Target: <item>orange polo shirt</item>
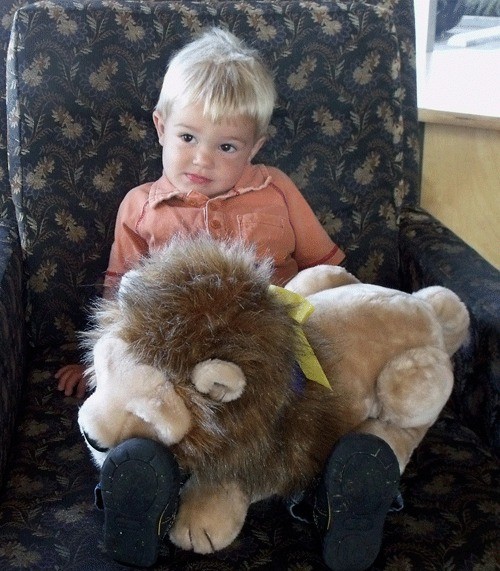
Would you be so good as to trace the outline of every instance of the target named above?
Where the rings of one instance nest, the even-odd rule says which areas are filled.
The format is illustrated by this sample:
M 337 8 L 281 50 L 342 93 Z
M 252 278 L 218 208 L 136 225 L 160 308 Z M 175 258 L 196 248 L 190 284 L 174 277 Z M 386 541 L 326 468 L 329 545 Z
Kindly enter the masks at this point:
M 105 281 L 105 293 L 115 289 L 124 273 L 136 265 L 141 257 L 169 242 L 175 234 L 194 234 L 205 231 L 217 238 L 238 238 L 256 245 L 258 256 L 272 256 L 275 268 L 273 283 L 283 285 L 303 269 L 320 264 L 338 265 L 344 258 L 344 254 L 332 240 L 317 219 L 309 205 L 289 177 L 277 168 L 248 164 L 236 186 L 224 194 L 211 198 L 197 192 L 181 193 L 163 175 L 159 180 L 141 185 L 128 192 L 121 204 L 117 216 L 114 239 Z

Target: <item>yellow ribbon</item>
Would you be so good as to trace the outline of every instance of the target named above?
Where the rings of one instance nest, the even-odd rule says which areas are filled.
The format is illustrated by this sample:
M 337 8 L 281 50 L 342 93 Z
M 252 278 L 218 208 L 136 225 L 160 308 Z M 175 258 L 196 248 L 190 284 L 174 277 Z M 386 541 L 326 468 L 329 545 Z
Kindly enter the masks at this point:
M 314 381 L 332 390 L 330 384 L 302 328 L 298 328 L 301 350 L 299 355 L 297 355 L 297 361 L 306 378 L 309 380 Z M 297 323 L 302 324 L 307 320 L 314 310 L 314 306 L 299 294 L 283 288 L 273 285 L 269 285 L 270 291 L 289 307 L 289 314 Z

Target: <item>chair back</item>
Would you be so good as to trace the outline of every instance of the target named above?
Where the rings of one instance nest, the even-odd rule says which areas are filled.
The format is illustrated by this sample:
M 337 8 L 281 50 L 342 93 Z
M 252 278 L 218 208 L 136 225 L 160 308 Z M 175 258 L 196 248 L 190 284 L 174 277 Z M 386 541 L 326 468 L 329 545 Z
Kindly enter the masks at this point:
M 112 241 L 117 208 L 127 191 L 140 183 L 158 178 L 161 171 L 161 155 L 151 117 L 169 57 L 207 26 L 224 26 L 260 51 L 273 71 L 279 96 L 268 141 L 256 159 L 283 169 L 294 180 L 331 236 L 347 253 L 347 266 L 362 280 L 396 286 L 398 282 L 398 218 L 401 205 L 413 194 L 415 168 L 409 168 L 408 156 L 416 166 L 418 152 L 412 99 L 415 86 L 414 75 L 408 65 L 411 42 L 405 48 L 397 34 L 397 17 L 389 9 L 363 2 L 188 2 L 116 2 L 60 0 L 39 2 L 19 9 L 13 23 L 7 66 L 8 141 L 10 180 L 23 251 L 27 290 L 28 337 L 34 347 L 57 346 L 75 337 L 75 332 L 85 326 L 85 308 L 100 291 Z

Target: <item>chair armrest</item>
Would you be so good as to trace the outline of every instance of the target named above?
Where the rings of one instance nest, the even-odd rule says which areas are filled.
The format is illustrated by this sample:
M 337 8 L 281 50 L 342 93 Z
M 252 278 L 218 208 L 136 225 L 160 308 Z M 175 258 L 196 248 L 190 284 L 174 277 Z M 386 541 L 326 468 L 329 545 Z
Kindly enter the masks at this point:
M 487 262 L 480 255 L 423 209 L 414 207 L 404 209 L 401 217 L 400 234 L 401 277 L 402 286 L 408 291 L 413 291 L 429 285 L 441 285 L 454 291 L 466 305 L 471 315 L 470 342 L 455 355 L 455 386 L 450 402 L 456 414 L 489 445 L 500 452 L 500 419 L 498 415 L 500 395 L 500 272 Z
M 25 331 L 24 308 L 24 289 L 22 267 L 22 255 L 15 221 L 9 218 L 0 218 L 0 385 L 0 487 L 3 483 L 3 478 L 16 421 L 24 383 L 25 373 Z

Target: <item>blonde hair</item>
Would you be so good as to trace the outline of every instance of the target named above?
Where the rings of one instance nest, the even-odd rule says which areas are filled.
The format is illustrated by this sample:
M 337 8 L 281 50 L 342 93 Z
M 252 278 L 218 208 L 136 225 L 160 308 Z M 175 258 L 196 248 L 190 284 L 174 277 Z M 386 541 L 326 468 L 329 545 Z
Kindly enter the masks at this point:
M 171 59 L 163 83 L 156 109 L 163 118 L 167 117 L 176 101 L 182 101 L 186 105 L 202 103 L 204 115 L 216 124 L 226 117 L 245 116 L 255 121 L 256 127 L 256 138 L 265 137 L 275 103 L 276 95 L 273 77 L 261 59 L 257 51 L 250 48 L 232 34 L 221 29 L 213 28 L 203 33 L 199 38 L 188 44 Z

